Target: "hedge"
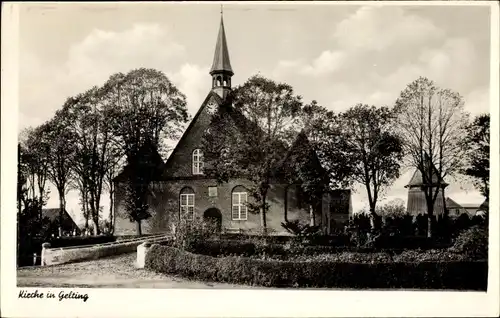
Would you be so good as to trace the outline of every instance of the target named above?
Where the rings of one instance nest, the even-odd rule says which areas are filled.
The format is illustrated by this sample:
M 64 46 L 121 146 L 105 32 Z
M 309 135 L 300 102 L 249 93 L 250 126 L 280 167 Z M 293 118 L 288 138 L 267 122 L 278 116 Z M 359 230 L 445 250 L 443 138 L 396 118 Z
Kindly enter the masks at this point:
M 221 235 L 221 239 L 228 240 L 252 240 L 254 239 L 261 240 L 265 239 L 267 243 L 280 244 L 291 242 L 299 242 L 305 239 L 308 241 L 308 245 L 315 245 L 342 246 L 346 246 L 350 244 L 350 237 L 348 234 L 330 235 L 316 235 L 305 238 L 291 235 L 272 235 L 264 237 L 260 235 L 236 234 L 230 234 L 226 233 Z
M 190 242 L 186 249 L 191 252 L 215 257 L 222 256 L 231 256 L 235 255 L 240 256 L 250 257 L 263 254 L 275 256 L 306 255 L 313 255 L 344 252 L 372 253 L 379 252 L 386 252 L 392 254 L 399 254 L 409 249 L 397 244 L 387 244 L 385 248 L 381 247 L 385 245 L 377 245 L 373 247 L 337 246 L 312 245 L 302 244 L 283 244 L 271 243 L 263 244 L 248 240 L 244 241 L 234 240 L 197 240 Z M 423 249 L 429 249 L 437 245 L 433 244 L 419 244 L 418 242 L 412 247 L 416 249 L 423 245 Z M 420 243 L 429 241 L 427 239 L 423 239 Z
M 240 257 L 213 257 L 205 255 L 195 254 L 171 247 L 154 244 L 146 255 L 145 264 L 146 268 L 154 271 L 207 281 L 213 281 L 271 287 L 318 287 L 341 288 L 355 288 L 360 289 L 369 288 L 444 289 L 475 290 L 486 290 L 487 284 L 487 261 L 398 263 L 348 263 L 321 261 L 306 262 L 290 261 L 262 260 Z

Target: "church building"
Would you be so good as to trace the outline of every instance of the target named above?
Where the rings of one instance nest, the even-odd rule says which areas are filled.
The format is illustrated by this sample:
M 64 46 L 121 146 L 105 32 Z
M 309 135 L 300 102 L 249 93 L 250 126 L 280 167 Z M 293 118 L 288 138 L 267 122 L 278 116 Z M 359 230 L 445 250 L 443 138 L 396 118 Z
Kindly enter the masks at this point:
M 231 64 L 222 15 L 211 69 L 207 78 L 207 86 L 211 87 L 205 99 L 165 163 L 158 154 L 153 154 L 159 170 L 157 181 L 152 185 L 149 206 L 152 217 L 142 221 L 142 234 L 170 232 L 180 220 L 187 220 L 211 218 L 218 220 L 221 231 L 235 233 L 261 233 L 261 215 L 249 211 L 247 204 L 252 198 L 247 190 L 250 181 L 243 179 L 232 179 L 221 185 L 203 173 L 204 164 L 202 146 L 202 138 L 210 123 L 213 114 L 217 107 L 227 106 L 227 98 L 232 88 L 232 78 L 234 74 Z M 267 229 L 270 234 L 287 234 L 281 223 L 287 221 L 299 220 L 303 223 L 318 225 L 325 233 L 329 233 L 331 226 L 338 220 L 347 219 L 352 212 L 350 190 L 333 190 L 324 194 L 322 200 L 311 210 L 303 203 L 297 185 L 291 185 L 278 181 L 271 185 L 268 196 L 269 209 L 266 215 Z M 115 194 L 114 203 L 116 235 L 136 234 L 136 224 L 130 221 L 124 208 L 124 191 L 125 170 L 115 178 Z M 294 149 L 290 148 L 283 153 L 284 158 Z

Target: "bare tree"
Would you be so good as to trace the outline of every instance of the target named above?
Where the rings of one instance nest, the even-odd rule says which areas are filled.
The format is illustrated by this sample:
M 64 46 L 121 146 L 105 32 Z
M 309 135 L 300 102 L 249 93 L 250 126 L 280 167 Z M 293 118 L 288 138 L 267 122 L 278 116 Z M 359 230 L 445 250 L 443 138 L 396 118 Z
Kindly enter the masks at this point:
M 434 220 L 434 205 L 445 178 L 459 172 L 463 164 L 463 160 L 466 150 L 460 145 L 466 134 L 465 128 L 468 121 L 468 114 L 464 112 L 464 105 L 462 97 L 457 93 L 447 89 L 438 88 L 432 80 L 421 77 L 408 85 L 401 93 L 396 102 L 396 110 L 398 114 L 398 132 L 403 138 L 405 151 L 409 165 L 417 168 L 422 175 L 424 185 L 422 189 L 425 194 L 428 218 L 428 237 L 432 237 L 432 231 Z

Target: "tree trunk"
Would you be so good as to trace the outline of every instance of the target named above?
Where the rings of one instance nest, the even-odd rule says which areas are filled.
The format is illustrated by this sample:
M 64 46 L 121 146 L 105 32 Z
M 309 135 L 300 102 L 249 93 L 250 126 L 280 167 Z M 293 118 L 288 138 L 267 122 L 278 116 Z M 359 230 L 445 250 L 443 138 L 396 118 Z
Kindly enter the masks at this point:
M 372 204 L 371 203 L 369 216 L 370 224 L 371 231 L 373 232 L 377 230 L 377 215 L 375 211 L 375 205 Z
M 99 235 L 100 234 L 99 223 L 99 217 L 98 210 L 92 217 L 94 225 L 94 227 L 93 231 L 95 236 Z
M 315 218 L 314 209 L 312 204 L 309 204 L 309 210 L 310 222 L 310 226 L 315 226 Z
M 110 199 L 110 221 L 110 233 L 113 234 L 114 232 L 114 224 L 115 220 L 114 213 L 114 190 L 112 184 L 110 187 L 109 199 Z
M 267 235 L 267 229 L 266 212 L 266 200 L 264 196 L 262 203 L 261 212 L 261 219 L 262 233 L 263 235 Z
M 137 220 L 139 221 L 136 221 L 136 233 L 139 237 L 140 236 L 142 235 L 142 231 L 141 220 Z
M 59 229 L 58 234 L 60 238 L 63 234 L 63 220 L 65 209 L 66 204 L 64 194 L 64 189 L 58 189 L 60 202 L 59 207 Z
M 427 216 L 427 236 L 428 238 L 432 238 L 433 234 L 433 215 L 434 217 L 433 210 L 433 206 L 432 202 L 427 202 L 427 207 L 428 211 Z M 431 201 L 430 199 L 429 201 Z

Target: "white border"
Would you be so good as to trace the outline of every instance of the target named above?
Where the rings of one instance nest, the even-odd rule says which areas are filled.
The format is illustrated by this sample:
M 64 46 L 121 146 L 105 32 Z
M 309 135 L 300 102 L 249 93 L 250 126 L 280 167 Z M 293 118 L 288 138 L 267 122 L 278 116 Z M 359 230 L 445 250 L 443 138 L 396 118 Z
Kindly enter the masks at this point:
M 337 316 L 368 316 L 372 317 L 407 316 L 499 316 L 499 252 L 499 216 L 498 212 L 499 174 L 498 164 L 499 146 L 498 130 L 499 126 L 499 8 L 497 2 L 479 1 L 437 1 L 407 2 L 402 1 L 388 2 L 381 1 L 369 2 L 349 1 L 345 2 L 319 2 L 323 5 L 427 5 L 490 6 L 492 14 L 491 31 L 491 80 L 490 84 L 491 142 L 491 191 L 489 281 L 488 293 L 450 292 L 423 292 L 395 291 L 381 292 L 313 290 L 302 291 L 296 290 L 178 290 L 90 289 L 74 289 L 81 293 L 89 293 L 89 299 L 86 303 L 79 301 L 28 300 L 16 298 L 19 290 L 16 286 L 15 252 L 16 206 L 15 202 L 17 122 L 18 88 L 18 13 L 16 4 L 3 2 L 2 10 L 2 73 L 1 106 L 2 133 L 1 152 L 2 156 L 1 183 L 2 194 L 1 211 L 1 316 L 14 317 L 68 317 L 72 316 L 119 317 L 162 317 L 171 316 L 184 317 L 267 316 L 297 316 L 304 317 Z M 257 1 L 249 3 L 223 2 L 227 4 L 257 5 L 270 2 Z M 272 4 L 315 5 L 310 2 L 280 2 Z M 124 5 L 136 3 L 107 2 L 99 5 Z M 214 2 L 194 2 L 201 4 L 214 4 Z M 46 287 L 37 289 L 46 293 Z M 64 290 L 53 288 L 53 292 Z

